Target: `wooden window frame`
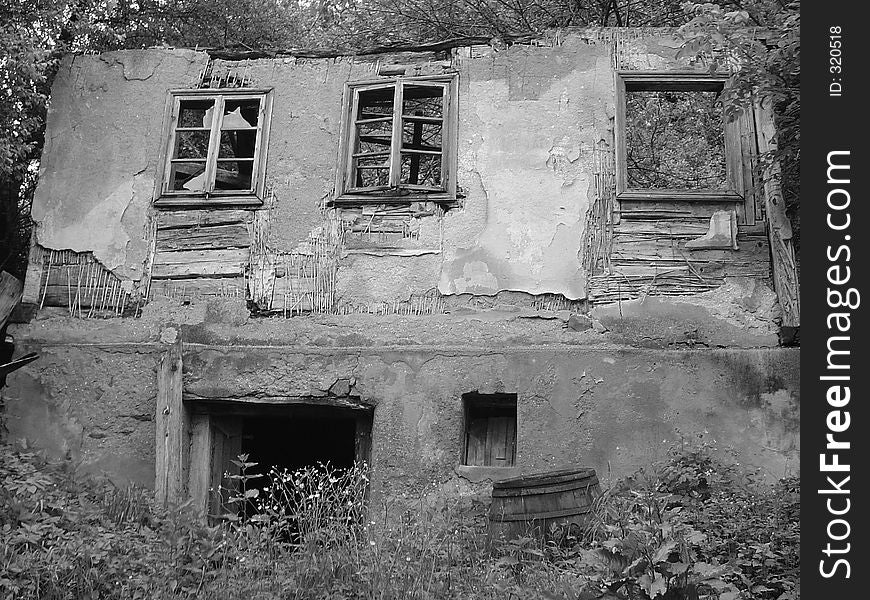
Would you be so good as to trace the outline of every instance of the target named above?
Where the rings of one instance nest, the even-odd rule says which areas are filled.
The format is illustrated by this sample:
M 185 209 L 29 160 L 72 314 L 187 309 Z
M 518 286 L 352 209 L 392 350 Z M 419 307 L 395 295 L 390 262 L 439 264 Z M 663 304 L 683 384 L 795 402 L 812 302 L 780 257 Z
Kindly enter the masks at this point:
M 180 89 L 170 90 L 165 112 L 163 136 L 164 142 L 160 162 L 161 168 L 156 186 L 157 195 L 154 205 L 158 207 L 248 207 L 261 205 L 264 197 L 265 174 L 272 106 L 272 88 L 233 88 L 229 89 Z M 206 181 L 213 186 L 217 162 L 224 103 L 228 100 L 259 100 L 260 104 L 254 152 L 250 190 L 218 190 L 212 189 L 200 191 L 170 190 L 171 178 L 172 155 L 176 137 L 180 103 L 187 100 L 202 100 L 215 99 L 215 115 L 211 126 L 205 173 Z
M 728 76 L 693 72 L 619 71 L 616 75 L 617 107 L 616 114 L 616 167 L 617 199 L 636 201 L 660 201 L 665 200 L 711 202 L 743 202 L 743 174 L 740 142 L 734 144 L 733 124 L 722 121 L 725 144 L 726 189 L 704 189 L 698 190 L 629 188 L 627 182 L 626 107 L 626 91 L 720 91 L 728 85 Z
M 517 466 L 516 460 L 518 436 L 518 399 L 516 394 L 485 394 L 472 393 L 463 395 L 463 439 L 461 459 L 460 464 L 465 467 L 512 468 Z M 504 458 L 506 464 L 494 464 L 486 462 L 486 456 L 480 463 L 470 460 L 471 445 L 470 441 L 472 420 L 504 419 L 504 415 L 492 415 L 484 417 L 473 417 L 473 412 L 480 412 L 488 410 L 499 413 L 511 413 L 513 420 L 512 439 L 506 440 L 508 453 Z M 488 423 L 486 439 L 488 441 L 489 427 Z M 485 441 L 485 446 L 489 444 Z
M 396 77 L 345 83 L 343 95 L 339 153 L 336 170 L 335 193 L 332 203 L 336 205 L 385 204 L 405 204 L 417 201 L 452 203 L 457 199 L 457 179 L 458 87 L 458 73 L 448 75 L 413 77 Z M 403 90 L 405 85 L 443 87 L 441 150 L 441 185 L 439 189 L 432 189 L 425 186 L 399 183 L 401 153 L 402 119 L 401 113 Z M 357 188 L 351 185 L 354 176 L 353 167 L 354 139 L 360 91 L 394 88 L 391 142 L 389 159 L 390 185 L 365 188 Z

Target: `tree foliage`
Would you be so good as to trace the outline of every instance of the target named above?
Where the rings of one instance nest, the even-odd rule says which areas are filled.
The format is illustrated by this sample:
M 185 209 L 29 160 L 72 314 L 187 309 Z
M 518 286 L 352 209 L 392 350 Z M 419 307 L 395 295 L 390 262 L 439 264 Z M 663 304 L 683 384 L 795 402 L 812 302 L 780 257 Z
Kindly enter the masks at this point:
M 671 0 L 0 0 L 0 191 L 0 244 L 0 262 L 26 247 L 27 198 L 34 182 L 34 165 L 41 152 L 49 87 L 60 57 L 69 51 L 97 51 L 165 45 L 184 47 L 230 47 L 246 49 L 332 49 L 345 52 L 392 43 L 421 43 L 473 36 L 497 40 L 566 26 L 679 26 L 687 44 L 683 53 L 738 57 L 742 67 L 725 100 L 726 112 L 737 110 L 751 94 L 775 104 L 781 136 L 777 157 L 784 166 L 786 201 L 794 208 L 797 200 L 797 166 L 799 158 L 799 3 L 785 0 L 724 0 L 703 4 Z
M 685 3 L 684 8 L 690 20 L 681 27 L 680 32 L 685 42 L 682 53 L 712 57 L 711 68 L 715 69 L 727 62 L 739 64 L 739 68 L 722 97 L 726 118 L 733 119 L 754 101 L 766 103 L 774 109 L 778 134 L 778 147 L 772 155 L 762 157 L 762 163 L 776 160 L 781 164 L 783 194 L 794 225 L 798 225 L 800 142 L 800 2 L 784 0 L 744 0 L 718 3 Z

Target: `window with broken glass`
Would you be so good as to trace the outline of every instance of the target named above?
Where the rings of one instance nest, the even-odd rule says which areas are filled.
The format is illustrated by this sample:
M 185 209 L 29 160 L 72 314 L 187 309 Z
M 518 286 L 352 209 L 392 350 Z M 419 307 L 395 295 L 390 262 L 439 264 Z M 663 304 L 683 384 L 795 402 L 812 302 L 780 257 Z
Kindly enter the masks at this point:
M 738 134 L 736 146 L 717 99 L 726 82 L 722 77 L 693 74 L 676 75 L 669 73 L 625 73 L 619 77 L 618 146 L 618 183 L 620 196 L 624 198 L 639 198 L 645 196 L 653 198 L 671 197 L 677 199 L 738 199 L 742 192 L 736 172 L 742 163 Z
M 161 194 L 156 204 L 170 205 L 185 204 L 259 204 L 262 199 L 263 183 L 270 105 L 270 96 L 266 90 L 228 90 L 218 93 L 212 89 L 172 92 L 165 165 Z
M 338 175 L 336 201 L 392 203 L 418 200 L 447 201 L 456 199 L 455 169 L 453 163 L 455 159 L 455 77 L 447 78 L 412 78 L 365 84 L 348 84 L 345 95 L 343 144 L 341 150 L 341 164 Z

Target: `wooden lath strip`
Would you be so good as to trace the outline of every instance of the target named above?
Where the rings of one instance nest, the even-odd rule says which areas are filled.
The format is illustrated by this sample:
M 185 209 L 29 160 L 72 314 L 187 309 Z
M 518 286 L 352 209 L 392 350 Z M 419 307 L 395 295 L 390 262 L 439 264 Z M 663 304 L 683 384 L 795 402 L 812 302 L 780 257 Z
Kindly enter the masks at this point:
M 119 277 L 107 269 L 89 252 L 77 252 L 70 250 L 54 250 L 39 247 L 32 255 L 37 264 L 42 264 L 39 297 L 39 309 L 46 306 L 65 307 L 71 316 L 82 318 L 91 318 L 125 314 L 128 304 L 137 311 L 141 306 L 140 296 L 131 292 L 132 284 L 128 289 Z

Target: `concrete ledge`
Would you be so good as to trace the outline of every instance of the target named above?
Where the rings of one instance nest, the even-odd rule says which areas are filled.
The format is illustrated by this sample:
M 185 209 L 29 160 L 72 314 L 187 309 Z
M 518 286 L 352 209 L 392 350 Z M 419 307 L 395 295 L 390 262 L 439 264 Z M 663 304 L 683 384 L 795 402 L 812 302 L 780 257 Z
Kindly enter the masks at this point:
M 459 476 L 474 483 L 480 483 L 487 480 L 497 482 L 521 475 L 522 468 L 518 467 L 507 467 L 477 466 L 457 465 L 454 470 Z

